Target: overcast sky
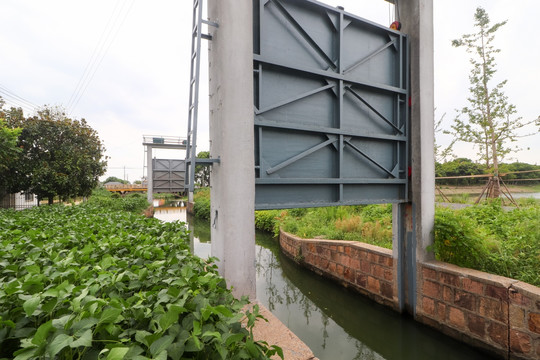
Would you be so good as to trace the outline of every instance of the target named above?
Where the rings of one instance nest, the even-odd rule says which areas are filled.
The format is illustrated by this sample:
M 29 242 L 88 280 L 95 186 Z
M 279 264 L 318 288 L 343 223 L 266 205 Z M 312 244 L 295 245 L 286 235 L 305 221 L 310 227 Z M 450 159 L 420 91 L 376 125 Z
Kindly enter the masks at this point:
M 115 176 L 133 181 L 142 178 L 144 160 L 143 135 L 186 136 L 187 127 L 192 0 L 101 0 L 85 1 L 63 0 L 0 0 L 0 94 L 10 105 L 23 106 L 27 115 L 32 115 L 32 106 L 57 105 L 65 107 L 72 118 L 85 118 L 92 127 L 97 130 L 107 149 L 109 167 L 106 176 Z M 435 93 L 436 119 L 446 113 L 447 124 L 456 116 L 456 110 L 467 104 L 469 61 L 464 49 L 451 47 L 451 40 L 473 31 L 473 17 L 476 7 L 481 6 L 486 9 L 493 23 L 508 19 L 508 24 L 500 29 L 497 35 L 496 46 L 503 49 L 497 58 L 498 79 L 508 79 L 506 94 L 524 119 L 535 119 L 540 113 L 537 90 L 540 79 L 540 47 L 536 46 L 537 16 L 540 12 L 540 0 L 434 0 L 435 56 Z M 324 0 L 326 4 L 344 6 L 346 11 L 386 26 L 392 21 L 391 6 L 383 0 Z M 199 151 L 208 149 L 207 78 L 203 72 L 201 79 Z M 539 134 L 522 141 L 522 147 L 531 149 L 514 155 L 520 161 L 540 164 L 540 138 Z M 475 152 L 466 146 L 461 145 L 457 147 L 458 155 L 471 158 Z M 160 151 L 153 153 L 159 158 L 175 158 L 175 153 Z M 439 142 L 446 143 L 450 138 L 442 136 Z M 200 68 L 206 71 L 206 56 Z

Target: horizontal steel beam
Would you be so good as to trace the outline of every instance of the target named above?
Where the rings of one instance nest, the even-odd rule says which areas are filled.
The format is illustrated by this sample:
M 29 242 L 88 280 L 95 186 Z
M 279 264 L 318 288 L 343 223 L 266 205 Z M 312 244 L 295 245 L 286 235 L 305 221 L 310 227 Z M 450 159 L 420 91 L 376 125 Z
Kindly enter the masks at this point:
M 407 137 L 403 135 L 372 134 L 370 133 L 340 129 L 324 127 L 319 127 L 307 125 L 286 123 L 267 120 L 262 116 L 258 115 L 254 120 L 254 125 L 257 126 L 282 129 L 290 130 L 294 130 L 317 133 L 349 136 L 351 137 L 387 141 L 406 142 L 407 141 Z
M 294 71 L 306 73 L 336 80 L 341 80 L 348 84 L 380 90 L 388 92 L 407 95 L 407 89 L 397 87 L 388 85 L 369 82 L 363 82 L 350 79 L 350 76 L 339 74 L 332 71 L 325 70 L 301 66 L 291 62 L 276 61 L 266 56 L 255 54 L 253 56 L 255 61 L 274 66 Z
M 341 184 L 348 185 L 383 184 L 394 185 L 407 184 L 407 179 L 403 179 L 363 178 L 276 178 L 267 177 L 263 178 L 256 178 L 256 184 L 267 185 L 283 184 L 300 185 L 306 184 L 327 185 L 337 185 Z

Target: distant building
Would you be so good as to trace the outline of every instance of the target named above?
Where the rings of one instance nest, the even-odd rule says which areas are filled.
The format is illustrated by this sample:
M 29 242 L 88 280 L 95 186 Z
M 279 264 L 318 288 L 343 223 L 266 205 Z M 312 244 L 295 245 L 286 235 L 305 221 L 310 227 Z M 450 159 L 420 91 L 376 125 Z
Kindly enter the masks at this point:
M 36 195 L 30 193 L 20 192 L 21 193 L 10 194 L 6 194 L 1 200 L 0 204 L 0 208 L 9 208 L 17 210 L 21 210 L 33 207 L 38 205 L 38 200 Z

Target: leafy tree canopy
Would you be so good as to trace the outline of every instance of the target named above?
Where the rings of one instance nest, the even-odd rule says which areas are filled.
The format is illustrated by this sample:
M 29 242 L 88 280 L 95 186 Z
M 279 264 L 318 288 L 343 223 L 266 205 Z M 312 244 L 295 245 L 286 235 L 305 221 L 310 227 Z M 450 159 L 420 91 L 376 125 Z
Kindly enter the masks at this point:
M 195 183 L 200 187 L 206 187 L 210 186 L 210 166 L 206 165 L 196 165 L 195 170 Z M 206 159 L 210 158 L 210 152 L 208 151 L 202 151 L 197 154 L 197 158 L 202 158 Z
M 7 172 L 9 180 L 8 187 L 11 192 L 22 191 L 34 193 L 41 199 L 48 198 L 50 204 L 55 196 L 65 199 L 77 196 L 88 196 L 97 185 L 99 176 L 103 175 L 106 167 L 105 149 L 95 130 L 90 127 L 84 119 L 78 120 L 73 120 L 67 117 L 61 108 L 46 107 L 37 112 L 36 116 L 25 118 L 20 109 L 11 109 L 4 113 L 9 126 L 22 128 L 17 144 L 20 149 L 20 153 L 15 164 L 11 164 Z
M 128 184 L 129 182 L 126 180 L 121 179 L 117 177 L 111 176 L 110 176 L 104 180 L 103 183 L 105 184 L 111 182 L 116 182 L 124 184 Z
M 496 71 L 495 55 L 501 51 L 492 45 L 497 32 L 507 21 L 492 24 L 486 11 L 479 7 L 474 15 L 476 32 L 471 34 L 465 34 L 459 39 L 451 41 L 454 47 L 464 47 L 471 57 L 470 61 L 472 68 L 469 77 L 470 84 L 468 100 L 468 105 L 461 109 L 460 114 L 455 120 L 452 128 L 457 140 L 471 143 L 478 149 L 480 158 L 494 174 L 494 189 L 491 193 L 493 197 L 499 197 L 499 163 L 504 156 L 516 150 L 515 143 L 520 137 L 535 134 L 534 130 L 528 134 L 523 134 L 520 130 L 529 125 L 540 126 L 540 117 L 528 121 L 516 116 L 517 110 L 504 93 L 505 80 L 494 84 L 494 75 Z

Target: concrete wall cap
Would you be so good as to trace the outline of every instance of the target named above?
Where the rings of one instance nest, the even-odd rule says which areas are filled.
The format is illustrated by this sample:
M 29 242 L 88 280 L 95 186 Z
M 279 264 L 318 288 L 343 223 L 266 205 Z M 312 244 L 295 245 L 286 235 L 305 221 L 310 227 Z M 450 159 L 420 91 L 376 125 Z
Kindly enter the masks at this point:
M 330 245 L 339 246 L 337 245 L 345 246 L 349 246 L 360 249 L 369 251 L 374 253 L 386 255 L 392 257 L 392 250 L 381 247 L 374 245 L 369 244 L 356 241 L 342 240 L 315 239 L 304 239 L 297 236 L 284 231 L 280 229 L 280 233 L 288 237 L 300 242 L 317 244 L 326 245 Z
M 512 279 L 502 276 L 492 274 L 472 269 L 460 267 L 456 265 L 433 260 L 434 261 L 429 261 L 422 264 L 425 267 L 440 271 L 444 271 L 461 277 L 467 278 L 481 282 L 485 284 L 503 287 L 508 288 L 514 284 L 518 283 L 518 280 Z

